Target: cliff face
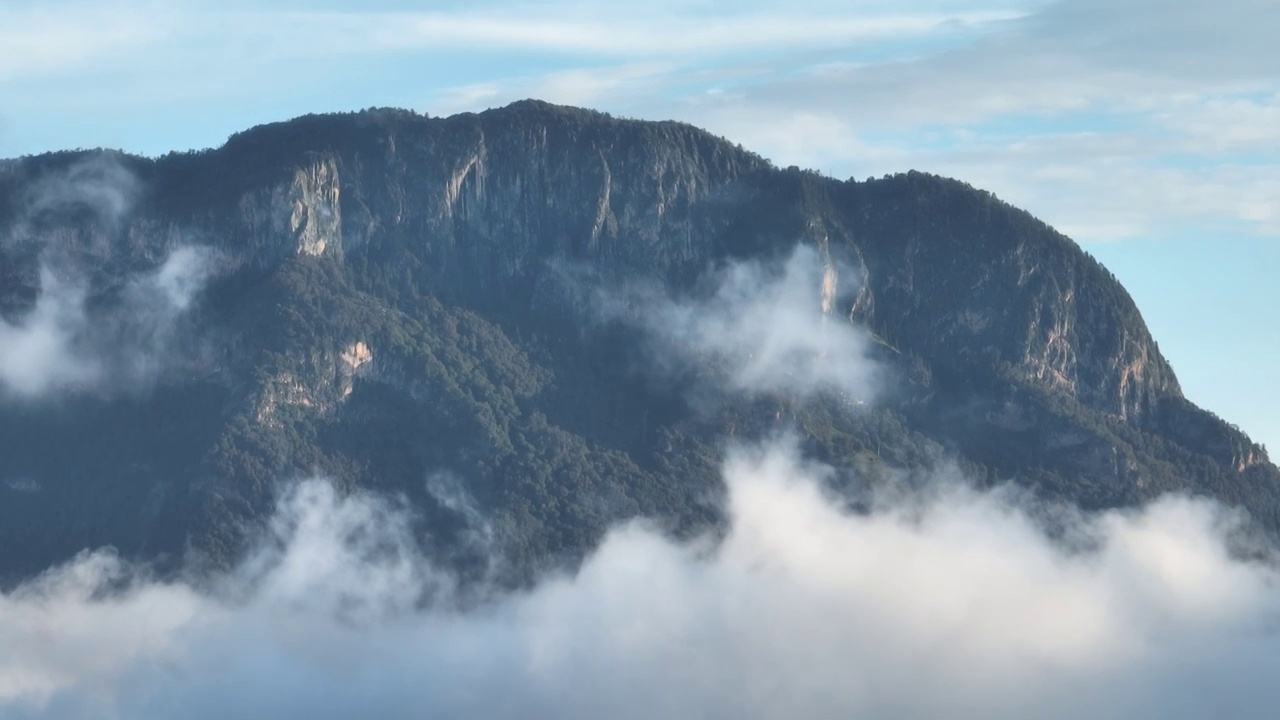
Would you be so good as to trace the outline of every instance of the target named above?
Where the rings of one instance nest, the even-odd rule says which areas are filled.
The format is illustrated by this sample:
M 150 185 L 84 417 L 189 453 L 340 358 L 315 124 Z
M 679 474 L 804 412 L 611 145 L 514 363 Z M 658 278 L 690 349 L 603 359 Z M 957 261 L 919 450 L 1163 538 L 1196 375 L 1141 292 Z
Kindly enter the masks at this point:
M 243 188 L 236 210 L 254 255 L 269 264 L 301 246 L 308 252 L 391 254 L 409 246 L 440 272 L 463 267 L 477 286 L 505 286 L 508 279 L 538 275 L 548 258 L 578 258 L 608 269 L 655 273 L 706 262 L 736 205 L 748 199 L 734 181 L 766 168 L 764 161 L 693 128 L 681 125 L 632 123 L 526 102 L 497 113 L 433 120 L 412 116 L 381 114 L 335 122 L 332 117 L 298 120 L 321 125 L 324 135 L 315 146 L 279 157 L 286 166 L 261 185 Z M 289 125 L 256 129 L 229 141 L 227 174 L 242 178 L 239 163 L 256 164 L 260 155 L 279 145 L 275 135 L 295 132 Z
M 875 268 L 870 278 L 881 307 L 894 310 L 870 320 L 890 336 L 923 355 L 952 363 L 963 373 L 995 371 L 1013 381 L 1070 397 L 1082 404 L 1125 421 L 1140 422 L 1162 398 L 1182 395 L 1176 377 L 1156 346 L 1131 299 L 1108 272 L 1067 239 L 1030 217 L 962 184 L 913 173 L 851 188 L 848 204 L 862 221 L 853 226 Z
M 1186 402 L 1131 299 L 1109 274 L 1069 240 L 1027 215 L 959 182 L 913 173 L 863 182 L 841 182 L 769 163 L 690 126 L 619 120 L 585 111 L 528 102 L 481 114 L 432 119 L 396 110 L 306 118 L 242 132 L 218 150 L 146 160 L 102 153 L 74 153 L 12 161 L 0 168 L 0 207 L 8 208 L 0 251 L 0 314 L 19 328 L 50 294 L 41 268 L 74 268 L 84 287 L 88 322 L 108 324 L 143 280 L 168 289 L 166 256 L 189 244 L 211 249 L 212 279 L 181 318 L 188 334 L 166 345 L 165 369 L 143 388 L 65 388 L 55 403 L 0 402 L 0 464 L 8 495 L 0 517 L 0 571 L 16 574 L 89 545 L 112 543 L 144 556 L 229 558 L 269 504 L 275 480 L 319 471 L 343 483 L 397 490 L 418 504 L 433 537 L 446 539 L 457 518 L 422 485 L 431 472 L 454 472 L 509 539 L 505 551 L 518 568 L 587 549 L 609 521 L 639 513 L 662 516 L 687 529 L 716 518 L 702 499 L 714 485 L 718 437 L 774 427 L 785 412 L 806 430 L 812 449 L 838 464 L 924 467 L 957 456 L 981 479 L 1020 481 L 1089 506 L 1119 506 L 1177 487 L 1245 504 L 1271 528 L 1280 527 L 1280 475 L 1248 437 Z M 603 286 L 649 283 L 691 292 L 708 270 L 733 259 L 782 257 L 798 243 L 814 247 L 824 267 L 811 290 L 829 321 L 864 324 L 881 340 L 896 390 L 875 410 L 785 397 L 706 410 L 686 403 L 679 384 L 657 386 L 637 370 L 638 339 L 603 322 L 571 278 L 584 272 Z M 55 439 L 74 435 L 104 438 L 68 459 Z
M 433 121 L 422 118 L 367 118 L 361 143 L 342 144 L 336 127 L 323 150 L 302 152 L 278 181 L 245 192 L 236 209 L 256 258 L 269 265 L 292 253 L 394 253 L 413 245 L 442 277 L 456 267 L 467 279 L 455 292 L 505 296 L 515 287 L 540 282 L 547 259 L 573 259 L 620 276 L 639 274 L 662 278 L 694 272 L 729 253 L 780 247 L 798 240 L 843 249 L 856 265 L 850 283 L 862 288 L 856 315 L 898 346 L 968 371 L 1003 370 L 1011 379 L 1063 393 L 1121 419 L 1138 419 L 1162 397 L 1181 395 L 1176 378 L 1150 336 L 1130 298 L 1107 272 L 1070 242 L 1031 217 L 963 184 L 915 173 L 863 183 L 842 183 L 771 170 L 758 158 L 688 126 L 626 122 L 535 103 L 522 103 L 498 112 Z M 269 148 L 274 134 L 293 131 L 288 125 L 251 131 Z M 234 138 L 248 145 L 258 138 Z

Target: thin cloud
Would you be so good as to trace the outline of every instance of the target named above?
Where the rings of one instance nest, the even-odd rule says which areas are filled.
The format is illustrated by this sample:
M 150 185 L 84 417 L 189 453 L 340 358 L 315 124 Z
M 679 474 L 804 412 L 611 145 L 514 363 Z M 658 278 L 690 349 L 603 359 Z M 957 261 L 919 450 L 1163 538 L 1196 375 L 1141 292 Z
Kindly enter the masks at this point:
M 63 282 L 46 269 L 41 272 L 41 294 L 34 308 L 23 321 L 14 324 L 0 319 L 0 387 L 21 397 L 38 397 L 55 388 L 76 386 L 95 381 L 99 371 L 95 364 L 78 356 L 75 346 L 76 336 L 87 324 L 84 309 L 84 292 L 79 288 Z
M 1273 52 L 1270 29 L 1280 23 L 1280 6 L 1269 0 L 1226 0 L 1209 4 L 1195 0 L 1130 0 L 1121 4 L 1104 0 L 1057 0 L 1025 19 L 1021 32 L 1027 45 L 1040 42 L 1040 54 L 1080 55 L 1083 48 L 1089 51 L 1085 59 L 1090 63 L 1185 81 L 1232 82 L 1273 81 L 1280 72 L 1280 58 Z
M 875 396 L 882 369 L 869 356 L 870 336 L 848 320 L 849 307 L 858 289 L 852 272 L 808 245 L 799 245 L 779 263 L 748 261 L 732 263 L 706 278 L 707 291 L 689 296 L 673 296 L 658 286 L 643 284 L 622 290 L 599 290 L 596 304 L 607 318 L 634 325 L 645 333 L 649 348 L 649 371 L 662 373 L 711 372 L 710 381 L 737 395 L 786 395 L 804 399 L 823 392 L 840 394 L 850 402 L 867 402 Z
M 131 391 L 144 388 L 160 378 L 176 351 L 173 346 L 178 325 L 215 269 L 213 252 L 199 247 L 178 247 L 153 271 L 129 279 L 118 303 L 91 314 L 87 304 L 88 285 L 81 277 L 64 277 L 47 265 L 41 271 L 41 290 L 33 309 L 16 322 L 0 320 L 0 392 L 27 401 L 62 392 Z
M 141 191 L 141 184 L 137 177 L 121 163 L 119 157 L 111 153 L 96 153 L 73 164 L 63 171 L 49 173 L 35 181 L 29 188 L 24 189 L 22 200 L 22 215 L 32 217 L 51 212 L 73 211 L 87 209 L 93 213 L 97 223 L 110 229 L 115 229 L 133 209 Z M 18 234 L 27 231 L 19 225 Z
M 179 66 L 198 59 L 188 55 L 191 49 L 211 50 L 233 65 L 246 50 L 261 60 L 336 53 L 374 55 L 388 52 L 457 50 L 521 51 L 604 57 L 644 57 L 669 59 L 672 55 L 700 56 L 791 47 L 840 45 L 870 39 L 915 37 L 1018 17 L 1012 10 L 955 10 L 912 13 L 890 8 L 853 12 L 847 7 L 824 8 L 812 13 L 779 13 L 771 9 L 743 7 L 732 12 L 706 12 L 682 6 L 620 4 L 604 10 L 557 2 L 435 12 L 379 10 L 352 12 L 258 8 L 248 10 L 202 3 L 175 8 L 140 2 L 116 2 L 109 8 L 75 6 L 75 10 L 24 7 L 0 12 L 2 24 L 0 51 L 0 79 L 26 79 L 84 68 L 125 48 L 148 47 L 175 55 Z M 135 53 L 132 62 L 144 61 Z
M 499 14 L 456 14 L 400 13 L 298 16 L 299 21 L 327 32 L 333 25 L 357 29 L 356 41 L 349 46 L 351 50 L 414 49 L 462 45 L 602 56 L 638 56 L 707 55 L 794 46 L 801 42 L 811 46 L 840 45 L 861 40 L 923 36 L 946 30 L 949 25 L 988 23 L 1017 17 L 1006 12 L 958 14 L 900 14 L 852 17 L 847 13 L 816 16 L 753 13 L 746 16 L 719 16 L 707 18 L 653 17 L 647 14 L 622 12 L 606 18 L 582 20 L 544 20 L 546 9 L 541 9 L 531 17 L 513 17 L 510 11 Z
M 1200 103 L 1188 101 L 1170 107 L 1159 114 L 1159 122 L 1200 149 L 1210 149 L 1216 152 L 1271 152 L 1273 162 L 1276 154 L 1280 154 L 1280 89 L 1273 93 L 1259 96 L 1227 96 L 1210 99 Z
M 625 3 L 604 9 L 575 3 L 485 4 L 449 11 L 372 10 L 358 13 L 315 10 L 296 3 L 264 7 L 199 3 L 178 8 L 120 1 L 108 11 L 50 12 L 34 4 L 6 10 L 0 21 L 16 42 L 0 43 L 0 71 L 40 73 L 47 62 L 30 63 L 18 40 L 51 28 L 70 37 L 39 42 L 59 70 L 82 74 L 108 66 L 114 74 L 109 93 L 90 82 L 74 96 L 95 105 L 125 102 L 141 107 L 162 97 L 190 102 L 234 91 L 246 99 L 279 87 L 256 89 L 243 79 L 338 57 L 390 62 L 465 49 L 481 56 L 521 53 L 527 72 L 505 77 L 477 74 L 456 87 L 404 86 L 360 106 L 421 98 L 419 106 L 437 113 L 479 109 L 530 96 L 591 105 L 630 116 L 689 120 L 744 144 L 784 165 L 812 166 L 840 177 L 871 176 L 913 168 L 961 176 L 1092 242 L 1150 235 L 1196 226 L 1213 233 L 1228 221 L 1268 236 L 1278 232 L 1274 204 L 1256 196 L 1270 189 L 1251 178 L 1276 173 L 1278 144 L 1272 131 L 1280 74 L 1268 29 L 1280 24 L 1280 6 L 1265 0 L 1103 2 L 1099 0 L 1061 0 L 1054 2 L 944 2 L 844 4 L 814 1 L 782 17 L 764 3 L 736 4 L 732 10 L 677 3 Z M 1024 140 L 1057 143 L 1060 129 L 1041 129 L 1046 118 L 1129 143 L 1125 158 L 1085 149 L 1068 155 L 1078 180 L 1037 178 L 1040 161 L 1011 147 Z M 29 83 L 13 94 L 15 103 L 47 103 L 60 114 L 95 110 L 68 106 L 67 96 Z M 999 156 L 999 164 L 968 162 L 964 135 L 978 137 Z M 1172 204 L 1160 193 L 1133 190 L 1170 184 L 1197 202 Z M 1117 211 L 1111 179 L 1128 186 L 1129 206 Z M 148 59 L 116 49 L 125 42 L 153 53 Z M 208 80 L 172 86 L 173 71 Z M 1209 177 L 1226 184 L 1226 191 L 1202 193 Z M 1245 153 L 1255 172 L 1231 172 Z M 315 102 L 295 105 L 297 113 L 317 110 Z
M 1016 20 L 996 25 L 970 43 L 905 61 L 853 66 L 816 77 L 789 78 L 755 88 L 752 94 L 759 102 L 808 107 L 829 106 L 872 121 L 951 124 L 970 123 L 1015 113 L 1129 109 L 1142 110 L 1185 93 L 1238 91 L 1254 82 L 1273 88 L 1280 74 L 1280 62 L 1259 41 L 1267 27 L 1280 23 L 1280 7 L 1260 0 L 1228 0 L 1210 7 L 1198 1 L 1109 3 L 1089 0 L 1060 0 Z M 1203 73 L 1186 72 L 1183 67 L 1203 68 Z M 850 92 L 832 94 L 836 86 Z
M 1196 222 L 1210 225 L 1232 219 L 1265 234 L 1275 233 L 1274 205 L 1259 196 L 1269 191 L 1265 178 L 1276 173 L 1279 145 L 1265 127 L 1280 86 L 1280 69 L 1264 29 L 1280 24 L 1280 5 L 1254 0 L 1231 0 L 1211 6 L 1194 1 L 1117 3 L 1063 0 L 998 26 L 968 44 L 899 61 L 825 65 L 822 73 L 784 75 L 741 86 L 720 98 L 700 96 L 689 112 L 701 123 L 759 149 L 784 164 L 807 163 L 839 175 L 864 177 L 914 167 L 957 176 L 988 189 L 1089 240 L 1108 240 L 1167 231 Z M 1036 176 L 1046 161 L 1019 146 L 1037 142 L 1080 173 L 1078 179 L 1047 182 Z M 779 138 L 778 128 L 797 127 L 803 117 L 808 125 L 823 124 L 842 129 L 812 145 Z M 1105 141 L 1094 148 L 1074 146 L 1063 126 Z M 966 135 L 985 142 L 983 163 L 967 159 Z M 1126 220 L 1116 220 L 1116 185 L 1124 185 Z M 1248 150 L 1253 168 L 1239 172 L 1237 152 Z M 1143 188 L 1170 188 L 1191 202 L 1171 201 L 1168 195 Z
M 694 63 L 680 63 L 658 74 L 628 77 L 619 72 L 626 64 L 486 80 L 483 93 L 440 92 L 425 106 L 434 111 L 473 110 L 533 95 L 588 104 L 630 116 L 684 119 L 759 151 L 779 164 L 813 167 L 842 178 L 875 176 L 914 168 L 960 177 L 1029 210 L 1085 241 L 1107 241 L 1177 232 L 1193 226 L 1208 234 L 1234 222 L 1247 231 L 1271 236 L 1279 230 L 1269 179 L 1278 173 L 1280 142 L 1274 131 L 1280 75 L 1267 30 L 1280 24 L 1280 5 L 1258 0 L 1230 0 L 1212 7 L 1196 1 L 1116 3 L 1062 0 L 1033 8 L 1020 7 L 1007 19 L 979 23 L 966 32 L 936 32 L 937 43 L 891 45 L 876 49 L 856 43 L 816 50 L 802 44 L 780 45 L 767 62 L 723 55 Z M 1057 165 L 1071 172 L 1047 177 L 1043 169 Z
M 45 5 L 9 6 L 0 10 L 0 83 L 46 77 L 56 77 L 83 70 L 103 61 L 114 61 L 140 47 L 153 45 L 163 40 L 168 29 L 163 21 L 164 14 L 145 14 L 142 3 L 122 3 L 105 9 L 102 5 L 70 2 L 52 12 Z
M 94 287 L 91 277 L 126 227 L 142 189 L 141 182 L 112 153 L 98 153 L 36 179 L 19 197 L 19 210 L 2 241 L 16 252 L 38 252 L 40 266 L 34 306 L 19 318 L 0 320 L 0 394 L 30 401 L 60 392 L 108 392 L 141 390 L 160 378 L 179 350 L 177 346 L 180 323 L 217 267 L 219 254 L 210 249 L 182 243 L 180 237 L 157 267 L 113 279 L 119 290 L 113 293 Z M 90 243 L 73 231 L 49 231 L 48 226 L 68 214 L 88 216 Z

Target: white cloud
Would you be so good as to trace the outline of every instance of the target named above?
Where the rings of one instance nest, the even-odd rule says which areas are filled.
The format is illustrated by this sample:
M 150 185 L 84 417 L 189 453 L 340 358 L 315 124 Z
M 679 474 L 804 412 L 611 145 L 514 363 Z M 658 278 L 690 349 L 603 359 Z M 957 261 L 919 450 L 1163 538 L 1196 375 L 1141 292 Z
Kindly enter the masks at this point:
M 189 247 L 181 247 L 174 250 L 151 277 L 146 278 L 143 282 L 135 285 L 136 291 L 140 294 L 156 294 L 162 297 L 167 305 L 178 311 L 183 311 L 189 308 L 196 294 L 202 289 L 209 276 L 209 251 L 201 248 Z
M 46 212 L 62 212 L 86 209 L 92 212 L 97 222 L 108 227 L 115 227 L 132 211 L 141 190 L 141 183 L 121 162 L 119 157 L 110 153 L 97 153 L 75 162 L 63 171 L 51 172 L 41 177 L 23 190 L 19 223 Z M 21 226 L 17 232 L 26 232 Z
M 78 356 L 75 347 L 75 337 L 86 324 L 83 291 L 60 281 L 47 269 L 41 272 L 42 291 L 34 308 L 22 323 L 13 324 L 0 319 L 0 388 L 24 397 L 40 396 L 57 387 L 68 387 L 92 382 L 97 378 L 99 370 L 97 365 Z
M 111 90 L 123 98 L 137 82 L 137 102 L 171 92 L 143 79 L 150 73 L 106 42 L 143 15 L 161 18 L 149 36 L 128 41 L 170 58 L 164 65 L 204 78 L 181 93 L 246 92 L 244 79 L 314 60 L 346 56 L 394 58 L 406 54 L 521 53 L 530 58 L 519 75 L 486 77 L 454 88 L 406 89 L 398 97 L 420 97 L 432 113 L 478 109 L 529 96 L 600 107 L 629 116 L 684 119 L 720 132 L 780 162 L 862 177 L 914 167 L 958 175 L 1025 207 L 1087 241 L 1157 234 L 1196 223 L 1235 221 L 1266 235 L 1278 231 L 1266 176 L 1275 173 L 1280 141 L 1271 129 L 1280 78 L 1263 31 L 1278 12 L 1272 2 L 1225 0 L 1211 9 L 1190 0 L 1158 4 L 1062 0 L 1052 3 L 922 3 L 914 5 L 813 3 L 783 18 L 762 4 L 746 4 L 729 11 L 693 3 L 622 4 L 605 9 L 565 3 L 491 4 L 425 12 L 394 7 L 355 13 L 290 6 L 262 7 L 194 5 L 165 9 L 134 2 L 119 3 L 115 20 L 52 21 L 36 9 L 11 11 L 5 27 L 103 33 L 104 41 L 44 42 L 50 48 L 66 47 L 74 63 L 115 66 L 124 85 Z M 1065 118 L 1085 131 L 1130 142 L 1131 154 L 1124 159 L 1078 147 L 1067 153 L 1063 133 L 1036 127 L 1053 118 Z M 975 132 L 993 159 L 978 166 L 967 161 L 965 146 L 937 147 L 926 138 L 939 130 Z M 1023 141 L 1058 146 L 1057 154 L 1076 176 L 1044 179 L 1039 159 L 1012 146 Z M 1168 187 L 1196 202 L 1175 204 L 1143 188 Z M 39 93 L 23 102 L 50 102 L 67 112 L 66 98 Z M 1113 186 L 1123 183 L 1130 204 L 1117 210 Z M 941 43 L 882 45 L 920 37 L 951 39 Z M 1257 170 L 1232 170 L 1244 151 Z
M 156 270 L 130 278 L 117 305 L 90 314 L 86 303 L 87 287 L 82 279 L 61 276 L 47 265 L 42 269 L 40 293 L 32 310 L 16 322 L 0 320 L 0 392 L 28 401 L 61 392 L 129 390 L 147 386 L 160 376 L 176 350 L 172 346 L 177 326 L 213 272 L 213 254 L 202 248 L 178 247 Z
M 1280 90 L 1269 96 L 1231 96 L 1213 97 L 1199 101 L 1195 99 L 1180 99 L 1158 113 L 1157 120 L 1178 137 L 1184 138 L 1188 149 L 1196 149 L 1202 153 L 1259 150 L 1272 153 L 1272 161 L 1276 162 L 1274 155 L 1280 154 Z
M 534 98 L 558 104 L 592 107 L 608 99 L 629 93 L 648 94 L 659 90 L 675 76 L 682 72 L 678 66 L 665 63 L 637 63 L 567 70 L 540 75 L 535 78 L 509 79 L 451 88 L 432 100 L 425 109 L 433 114 L 444 115 L 502 105 L 517 99 Z
M 824 72 L 777 78 L 741 88 L 718 108 L 700 99 L 693 112 L 702 123 L 756 147 L 788 164 L 794 156 L 837 174 L 877 175 L 911 166 L 951 174 L 988 189 L 1089 240 L 1166 233 L 1191 223 L 1217 225 L 1236 220 L 1260 233 L 1276 233 L 1274 190 L 1280 139 L 1272 130 L 1280 70 L 1263 29 L 1280 23 L 1280 5 L 1252 0 L 1228 0 L 1223 3 L 1104 3 L 1091 0 L 1062 0 L 994 30 L 968 45 L 899 62 L 823 66 Z M 770 141 L 771 128 L 794 126 L 802 120 L 808 125 L 826 124 L 834 128 L 815 144 Z M 977 147 L 955 139 L 965 132 L 979 139 Z M 881 147 L 868 147 L 867 137 L 880 137 Z M 929 142 L 929 135 L 942 130 L 943 142 Z
M 553 73 L 540 79 L 539 84 L 533 88 L 531 96 L 555 103 L 590 107 L 604 97 L 637 90 L 650 90 L 674 71 L 674 66 L 663 64 L 649 63 L 594 69 L 570 70 Z
M 866 175 L 878 175 L 895 167 L 909 166 L 963 179 L 980 188 L 994 189 L 1003 200 L 1032 211 L 1065 233 L 1081 241 L 1107 241 L 1178 234 L 1193 230 L 1205 233 L 1239 232 L 1232 224 L 1260 234 L 1276 234 L 1280 227 L 1280 193 L 1276 164 L 1264 161 L 1247 163 L 1196 157 L 1188 147 L 1184 162 L 1169 162 L 1139 131 L 1051 133 L 1016 139 L 1004 134 L 988 137 L 948 133 L 945 148 L 914 150 L 899 145 L 896 153 L 882 147 L 863 155 Z
M 1207 503 L 1169 498 L 1141 511 L 1077 517 L 1062 540 L 1047 540 L 1035 516 L 1006 493 L 979 493 L 942 482 L 929 494 L 883 502 L 869 515 L 850 514 L 820 487 L 829 470 L 799 460 L 792 445 L 732 451 L 725 467 L 731 529 L 721 543 L 676 544 L 639 523 L 616 529 L 576 575 L 545 578 L 532 590 L 506 595 L 465 610 L 449 602 L 450 577 L 428 563 L 413 546 L 401 508 L 367 495 L 341 497 L 322 481 L 305 482 L 282 500 L 272 537 L 251 563 L 208 590 L 146 579 L 108 554 L 87 555 L 0 598 L 0 707 L 8 718 L 223 717 L 247 713 L 315 717 L 673 717 L 983 717 L 1267 717 L 1275 702 L 1277 579 L 1273 568 L 1233 558 L 1224 539 L 1236 521 Z
M 1279 232 L 1266 175 L 1276 173 L 1280 140 L 1273 129 L 1280 74 L 1268 29 L 1280 24 L 1280 7 L 1268 0 L 1102 2 L 1098 0 L 1027 2 L 808 3 L 783 15 L 766 3 L 742 3 L 727 9 L 706 3 L 485 3 L 423 11 L 392 2 L 363 12 L 328 10 L 313 3 L 158 5 L 141 0 L 119 0 L 109 6 L 45 9 L 32 3 L 0 11 L 0 24 L 15 40 L 0 43 L 0 82 L 55 71 L 83 77 L 109 67 L 111 82 L 88 84 L 69 96 L 27 83 L 13 95 L 16 107 L 92 113 L 76 104 L 146 104 L 236 93 L 245 100 L 281 90 L 254 83 L 305 64 L 327 83 L 344 83 L 340 68 L 348 62 L 430 63 L 465 50 L 476 68 L 514 53 L 523 58 L 509 76 L 477 71 L 455 88 L 407 84 L 391 94 L 360 95 L 365 105 L 407 101 L 434 112 L 481 109 L 525 97 L 596 106 L 631 117 L 688 119 L 786 164 L 812 166 L 841 177 L 878 175 L 914 167 L 959 175 L 1090 241 L 1158 234 L 1199 224 L 1206 233 L 1229 221 L 1266 235 Z M 1013 147 L 1022 140 L 1052 146 L 1074 175 L 1043 178 L 1041 159 Z M 934 144 L 930 134 L 975 133 L 993 160 L 979 164 L 965 161 L 971 148 Z M 1075 129 L 1131 144 L 1127 157 L 1067 144 Z M 30 62 L 20 43 L 55 31 L 61 37 L 38 42 L 49 61 Z M 1151 189 L 1159 185 L 1196 201 L 1172 203 Z M 287 92 L 305 94 L 314 80 L 303 76 Z M 1129 205 L 1116 209 L 1114 186 L 1123 184 Z M 1041 126 L 1054 119 L 1075 126 L 1071 132 Z M 1236 170 L 1243 153 L 1254 170 Z M 175 72 L 189 76 L 179 87 L 171 81 Z
M 397 13 L 299 16 L 302 23 L 328 33 L 338 27 L 345 28 L 353 40 L 353 49 L 419 49 L 444 45 L 486 46 L 557 53 L 626 56 L 707 55 L 782 47 L 840 45 L 860 40 L 927 35 L 944 30 L 948 24 L 980 24 L 1016 17 L 1006 12 L 953 15 L 929 14 L 900 14 L 854 15 L 846 11 L 815 16 L 784 13 L 719 14 L 698 18 L 678 14 L 654 15 L 633 7 L 600 18 L 569 11 L 553 7 L 535 9 L 522 18 L 519 10 L 480 14 Z
M 141 192 L 141 182 L 112 154 L 100 152 L 79 160 L 62 170 L 51 171 L 32 183 L 18 199 L 18 212 L 3 242 L 9 245 L 36 247 L 40 258 L 39 286 L 34 306 L 19 319 L 0 319 L 0 394 L 29 400 L 64 391 L 135 389 L 153 383 L 175 353 L 173 346 L 179 323 L 216 268 L 214 251 L 190 245 L 176 245 L 156 268 L 122 277 L 122 288 L 114 300 L 101 297 L 90 303 L 91 283 L 87 276 L 112 253 L 109 246 L 125 225 Z M 51 233 L 41 225 L 43 215 L 87 211 L 92 219 L 89 242 L 74 233 Z
M 878 364 L 868 357 L 870 342 L 867 332 L 851 323 L 847 314 L 858 289 L 856 275 L 834 258 L 825 258 L 809 245 L 798 245 L 784 261 L 773 263 L 746 261 L 731 263 L 705 279 L 708 291 L 698 295 L 676 298 L 650 285 L 600 291 L 599 306 L 607 317 L 636 325 L 647 334 L 650 347 L 649 369 L 659 373 L 709 372 L 731 392 L 747 394 L 782 394 L 805 397 L 824 392 L 839 392 L 850 402 L 871 401 L 880 378 Z
M 1254 80 L 1273 82 L 1280 71 L 1280 60 L 1272 50 L 1271 28 L 1280 22 L 1280 6 L 1270 0 L 1220 0 L 1211 4 L 1195 0 L 1130 0 L 1121 4 L 1104 0 L 1057 0 L 1026 20 L 1024 45 L 1038 44 L 1041 54 L 1076 55 L 1093 64 L 1184 82 L 1246 82 Z
M 782 43 L 766 61 L 729 57 L 675 65 L 650 76 L 619 81 L 619 65 L 486 81 L 486 93 L 467 102 L 427 103 L 431 110 L 477 109 L 528 96 L 546 96 L 562 102 L 585 102 L 630 116 L 683 119 L 724 135 L 782 164 L 812 167 L 840 176 L 868 177 L 914 168 L 954 175 L 1000 195 L 1088 242 L 1185 231 L 1192 226 L 1211 233 L 1232 222 L 1264 235 L 1280 233 L 1271 180 L 1280 166 L 1280 138 L 1274 130 L 1280 75 L 1264 29 L 1280 23 L 1280 5 L 1256 0 L 1225 0 L 1220 7 L 1187 0 L 1154 4 L 1062 0 L 1037 7 L 1017 7 L 1018 19 L 986 22 L 945 42 L 921 45 L 902 44 L 872 51 L 855 41 L 817 51 Z M 577 78 L 590 92 L 558 92 L 557 77 Z

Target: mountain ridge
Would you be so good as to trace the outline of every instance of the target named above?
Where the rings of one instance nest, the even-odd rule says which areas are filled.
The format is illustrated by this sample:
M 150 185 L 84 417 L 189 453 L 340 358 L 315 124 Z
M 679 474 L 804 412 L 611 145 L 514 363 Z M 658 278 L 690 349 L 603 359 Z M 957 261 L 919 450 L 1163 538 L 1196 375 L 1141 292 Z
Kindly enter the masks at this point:
M 1089 507 L 1128 506 L 1171 489 L 1206 494 L 1247 508 L 1269 529 L 1280 527 L 1280 473 L 1248 436 L 1187 401 L 1131 298 L 1098 261 L 1033 216 L 958 181 L 915 172 L 858 182 L 777 166 L 689 124 L 616 119 L 593 111 L 525 101 L 482 113 L 433 118 L 396 110 L 309 116 L 236 133 L 221 148 L 149 159 L 93 151 L 22 158 L 0 170 L 4 241 L 0 248 L 0 313 L 20 328 L 50 291 L 41 270 L 54 259 L 85 277 L 88 316 L 108 318 L 113 298 L 188 244 L 211 248 L 209 277 L 181 322 L 213 337 L 136 393 L 68 391 L 56 402 L 148 423 L 198 409 L 168 440 L 184 449 L 170 452 L 153 438 L 131 436 L 78 462 L 62 459 L 38 436 L 97 431 L 93 422 L 13 401 L 0 406 L 0 427 L 16 431 L 0 450 L 0 479 L 29 479 L 40 491 L 9 491 L 11 512 L 0 511 L 0 539 L 44 561 L 107 542 L 142 557 L 203 555 L 226 563 L 270 505 L 272 481 L 319 471 L 344 485 L 406 492 L 436 536 L 460 533 L 458 513 L 419 485 L 434 472 L 454 476 L 506 536 L 504 552 L 526 566 L 586 551 L 612 521 L 637 514 L 671 518 L 675 529 L 715 521 L 704 495 L 714 487 L 718 437 L 768 430 L 786 415 L 819 456 L 868 475 L 868 467 L 932 467 L 953 456 L 966 462 L 980 483 L 1012 480 Z M 601 319 L 592 299 L 565 281 L 564 267 L 586 268 L 596 288 L 646 281 L 678 293 L 696 293 L 709 270 L 736 262 L 776 263 L 798 245 L 811 248 L 822 270 L 813 297 L 833 319 L 870 329 L 900 385 L 884 408 L 854 412 L 825 400 L 780 396 L 718 406 L 709 414 L 686 403 L 680 380 L 646 378 L 635 331 Z M 109 471 L 120 487 L 97 488 L 124 519 L 105 517 L 81 498 L 90 465 L 118 455 L 150 468 Z M 13 550 L 0 557 L 8 575 L 29 571 Z M 66 517 L 52 532 L 34 526 L 56 509 Z

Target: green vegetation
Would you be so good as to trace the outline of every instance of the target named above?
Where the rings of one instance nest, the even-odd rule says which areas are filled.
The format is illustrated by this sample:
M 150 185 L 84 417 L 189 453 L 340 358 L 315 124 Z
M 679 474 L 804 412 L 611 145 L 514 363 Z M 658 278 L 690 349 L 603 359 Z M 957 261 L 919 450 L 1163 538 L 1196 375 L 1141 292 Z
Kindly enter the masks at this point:
M 1073 243 L 1025 213 L 965 184 L 918 173 L 845 183 L 794 168 L 781 170 L 704 132 L 674 123 L 642 123 L 528 101 L 497 112 L 438 119 L 390 109 L 306 118 L 240 133 L 218 150 L 125 161 L 145 185 L 133 223 L 116 231 L 93 288 L 100 295 L 119 285 L 116 268 L 153 267 L 180 234 L 220 249 L 224 270 L 203 294 L 191 322 L 209 350 L 144 392 L 74 394 L 41 403 L 0 403 L 0 483 L 0 554 L 0 576 L 21 576 L 90 546 L 109 544 L 172 569 L 182 562 L 230 563 L 268 514 L 282 481 L 321 473 L 345 488 L 365 487 L 401 495 L 418 511 L 420 534 L 444 561 L 479 570 L 485 558 L 456 502 L 431 490 L 431 477 L 450 474 L 486 519 L 507 580 L 521 583 L 542 566 L 581 558 L 613 522 L 637 516 L 653 517 L 675 534 L 699 533 L 720 523 L 718 465 L 726 443 L 796 429 L 806 451 L 841 470 L 833 480 L 854 497 L 869 484 L 920 480 L 954 463 L 980 483 L 1017 482 L 1088 507 L 1126 506 L 1174 489 L 1206 494 L 1246 507 L 1272 531 L 1280 527 L 1280 474 L 1240 432 L 1185 401 L 1132 301 L 1109 273 Z M 692 394 L 693 378 L 653 374 L 643 341 L 629 328 L 600 318 L 568 278 L 577 267 L 602 284 L 642 279 L 693 292 L 706 271 L 733 258 L 780 257 L 798 242 L 812 243 L 843 264 L 854 319 L 874 331 L 889 383 L 883 403 L 859 408 L 826 396 L 805 403 L 783 396 L 748 400 Z M 319 258 L 299 254 L 290 221 L 296 172 L 330 160 L 339 173 L 342 232 Z M 39 247 L 0 244 L 0 314 L 18 318 L 35 302 Z M 23 187 L 85 156 L 66 154 L 25 160 L 0 179 L 5 208 L 18 208 Z M 83 219 L 47 217 L 92 249 Z M 372 355 L 357 363 L 343 357 L 359 343 Z

